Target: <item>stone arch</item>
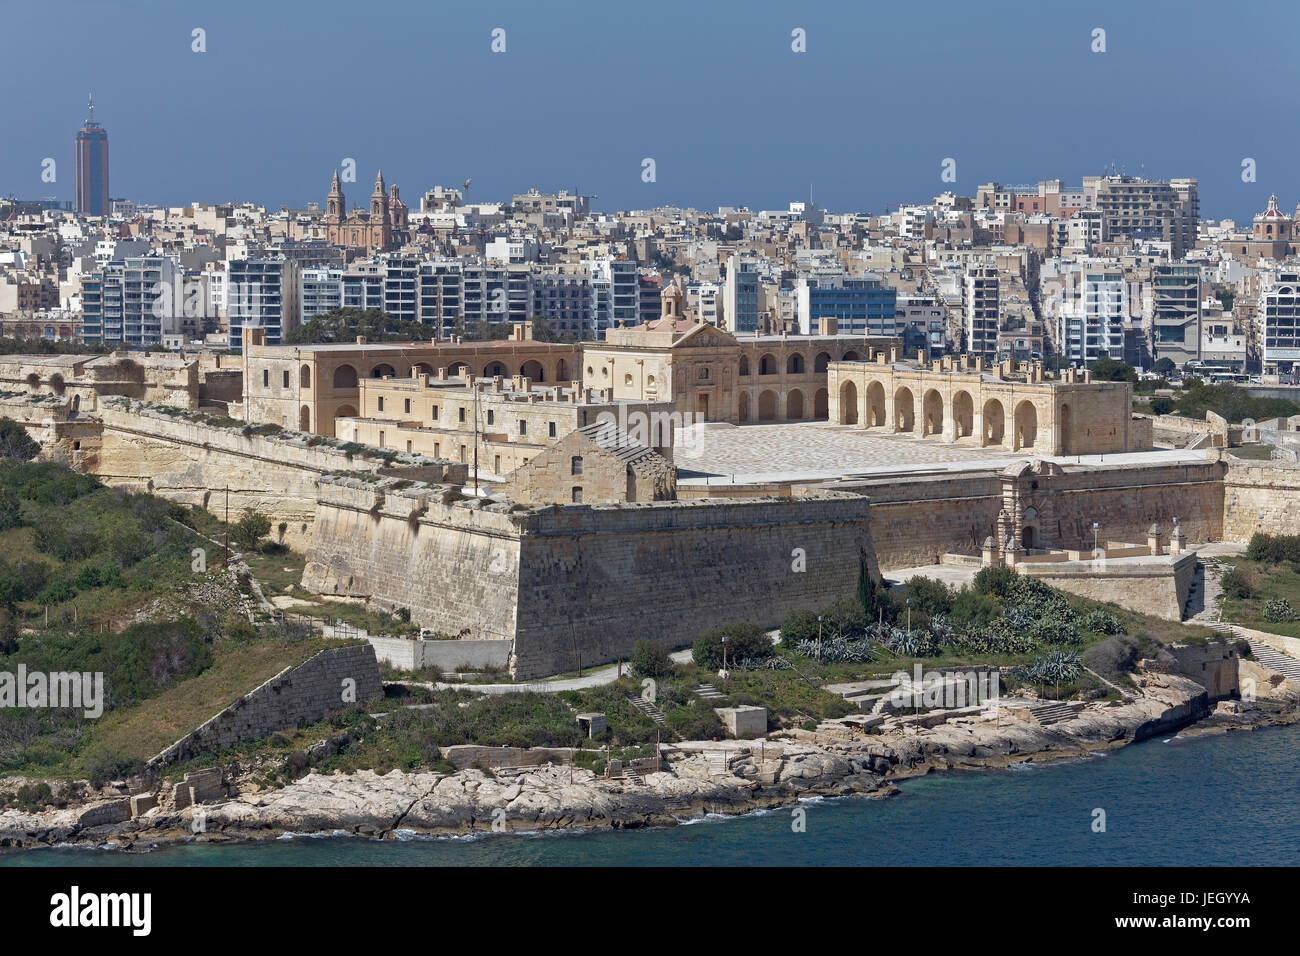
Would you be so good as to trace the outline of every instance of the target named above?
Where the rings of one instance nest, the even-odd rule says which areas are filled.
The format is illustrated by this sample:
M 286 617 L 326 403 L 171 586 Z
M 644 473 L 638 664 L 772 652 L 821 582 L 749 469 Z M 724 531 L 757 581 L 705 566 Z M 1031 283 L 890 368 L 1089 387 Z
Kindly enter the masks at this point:
M 760 358 L 758 375 L 768 375 L 777 374 L 778 370 L 777 360 L 773 354 L 767 353 Z
M 804 397 L 801 389 L 793 389 L 788 393 L 786 401 L 786 420 L 801 420 L 804 416 Z
M 300 369 L 300 388 L 311 388 L 311 369 L 309 365 L 303 364 Z
M 484 368 L 483 375 L 490 378 L 495 376 L 510 377 L 510 371 L 508 366 L 501 362 L 495 361 L 487 364 Z
M 793 375 L 803 374 L 805 371 L 805 361 L 803 355 L 797 352 L 792 354 L 787 358 L 786 367 L 786 374 Z
M 941 435 L 944 427 L 944 405 L 942 395 L 935 389 L 930 389 L 923 395 L 923 423 L 922 432 L 923 436 Z
M 814 371 L 817 373 L 823 373 L 827 371 L 831 358 L 828 352 L 819 352 L 814 360 Z
M 1014 451 L 1034 447 L 1037 437 L 1037 410 L 1030 400 L 1022 400 L 1016 407 L 1014 421 Z
M 970 437 L 973 433 L 974 404 L 972 396 L 965 389 L 954 393 L 952 404 L 952 413 L 954 424 L 954 438 Z
M 311 431 L 310 422 L 310 407 L 307 405 L 302 405 L 300 409 L 298 430 L 305 432 Z
M 743 423 L 748 422 L 750 418 L 750 395 L 746 392 L 741 392 L 739 396 L 739 421 Z
M 850 350 L 845 352 L 841 360 L 847 362 L 856 362 L 861 360 L 859 354 L 856 350 Z
M 396 369 L 391 364 L 385 363 L 379 363 L 371 369 L 371 377 L 378 379 L 386 377 L 397 377 Z
M 739 362 L 739 369 L 738 374 L 741 376 L 749 376 L 750 374 L 749 358 L 745 355 L 741 355 Z
M 817 390 L 814 396 L 813 411 L 814 420 L 825 421 L 829 420 L 829 396 L 828 389 L 823 387 Z
M 410 377 L 414 378 L 423 374 L 432 376 L 434 372 L 433 368 L 426 363 L 421 362 L 413 364 Z
M 999 445 L 1003 444 L 1005 436 L 1005 413 L 1002 403 L 996 399 L 990 399 L 985 402 L 982 412 L 982 446 Z
M 1041 535 L 1038 512 L 1034 507 L 1027 507 L 1023 514 L 1021 527 L 1020 542 L 1025 549 L 1035 549 L 1041 547 Z
M 339 405 L 334 414 L 336 419 L 340 418 L 357 417 L 357 410 L 352 404 L 346 404 Z
M 879 381 L 873 381 L 868 384 L 866 392 L 866 425 L 873 427 L 883 427 L 886 423 L 886 398 L 883 386 Z
M 854 425 L 859 423 L 857 386 L 850 380 L 841 383 L 839 399 L 839 424 Z
M 910 389 L 905 386 L 897 390 L 894 397 L 895 407 L 895 430 L 899 432 L 910 432 L 914 431 L 915 404 L 914 395 Z
M 545 381 L 545 373 L 543 365 L 538 361 L 534 360 L 530 360 L 523 363 L 520 369 L 520 375 L 528 378 L 535 383 L 540 383 Z
M 1073 439 L 1072 409 L 1069 403 L 1065 403 L 1061 406 L 1059 415 L 1060 429 L 1060 455 L 1074 454 L 1075 443 Z
M 761 421 L 774 421 L 777 416 L 777 395 L 775 391 L 770 389 L 762 391 L 758 399 L 758 419 Z
M 339 366 L 334 370 L 333 377 L 333 387 L 337 389 L 344 388 L 358 388 L 358 378 L 356 370 L 352 365 L 344 364 Z

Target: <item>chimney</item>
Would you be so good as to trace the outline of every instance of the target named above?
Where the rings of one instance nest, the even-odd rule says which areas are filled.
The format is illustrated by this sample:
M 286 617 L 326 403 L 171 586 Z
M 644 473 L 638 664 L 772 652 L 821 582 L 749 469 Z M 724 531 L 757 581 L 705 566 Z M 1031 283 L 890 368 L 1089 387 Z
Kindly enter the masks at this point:
M 363 345 L 367 344 L 367 338 L 364 336 L 356 336 L 356 344 Z
M 448 381 L 448 368 L 444 366 L 437 369 L 437 379 L 440 381 Z
M 833 336 L 838 334 L 838 321 L 836 317 L 831 316 L 829 317 L 821 317 L 818 321 L 818 334 L 825 336 Z
M 417 376 L 417 381 L 420 388 L 427 388 L 429 380 L 429 375 L 426 373 L 422 373 Z
M 1158 523 L 1153 523 L 1153 525 L 1149 528 L 1147 542 L 1150 555 L 1160 555 L 1162 551 L 1161 538 L 1162 540 L 1162 532 Z
M 986 364 L 984 355 L 978 355 L 974 359 L 976 373 L 984 373 Z
M 902 351 L 901 346 L 895 345 L 891 345 L 889 348 L 889 363 L 896 363 L 900 361 Z
M 918 349 L 917 360 L 918 367 L 923 369 L 927 363 L 928 354 L 928 350 L 924 349 Z
M 896 349 L 892 347 L 888 352 L 882 348 L 875 351 L 875 360 L 877 364 L 884 365 L 892 356 L 892 354 Z
M 495 375 L 492 380 L 492 390 L 499 393 L 503 391 L 503 378 L 499 375 Z

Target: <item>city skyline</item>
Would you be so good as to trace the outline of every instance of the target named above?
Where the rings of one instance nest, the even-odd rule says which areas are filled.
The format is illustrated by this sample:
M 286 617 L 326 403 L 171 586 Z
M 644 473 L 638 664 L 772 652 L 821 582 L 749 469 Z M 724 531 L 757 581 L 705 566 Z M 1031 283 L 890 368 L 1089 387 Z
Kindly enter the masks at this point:
M 245 3 L 202 14 L 144 4 L 157 12 L 133 22 L 129 38 L 112 12 L 86 7 L 68 41 L 85 69 L 65 71 L 0 107 L 0 122 L 24 132 L 0 160 L 0 194 L 74 198 L 72 175 L 42 181 L 43 159 L 63 160 L 70 112 L 93 84 L 105 126 L 114 129 L 114 197 L 169 205 L 240 200 L 274 208 L 319 202 L 319 185 L 348 157 L 418 191 L 473 179 L 469 200 L 502 198 L 532 186 L 594 194 L 602 212 L 663 206 L 770 208 L 811 195 L 823 208 L 875 212 L 888 203 L 923 200 L 947 189 L 969 196 L 977 184 L 1060 178 L 1069 183 L 1116 168 L 1152 178 L 1186 175 L 1201 181 L 1204 217 L 1247 220 L 1275 191 L 1287 207 L 1300 198 L 1284 176 L 1300 135 L 1272 121 L 1285 112 L 1283 90 L 1294 87 L 1294 66 L 1254 55 L 1259 19 L 1157 2 L 1135 12 L 1107 2 L 1082 11 L 1046 11 L 1029 23 L 1005 3 L 970 12 L 949 4 L 937 18 L 901 10 L 788 11 L 774 4 L 697 11 L 691 30 L 673 29 L 672 3 L 621 22 L 598 9 L 538 11 L 521 5 L 452 16 L 403 3 L 361 20 L 255 8 Z M 407 65 L 390 87 L 317 70 L 309 54 L 343 21 L 356 51 L 383 50 L 386 61 Z M 117 38 L 149 47 L 148 65 L 103 59 L 88 46 Z M 50 10 L 23 9 L 12 15 L 19 33 L 65 29 Z M 959 44 L 989 47 L 990 59 L 959 68 L 943 52 Z M 1280 29 L 1297 14 L 1283 4 L 1253 4 Z M 1184 51 L 1202 46 L 1211 31 L 1217 45 L 1192 74 Z M 37 69 L 34 49 L 17 53 L 16 70 Z M 1249 104 L 1234 91 L 1244 70 L 1252 86 Z M 1255 182 L 1243 182 L 1242 163 L 1255 163 Z M 654 159 L 654 182 L 643 181 L 645 159 Z M 602 72 L 626 81 L 593 83 Z M 1100 28 L 1105 52 L 1092 52 Z

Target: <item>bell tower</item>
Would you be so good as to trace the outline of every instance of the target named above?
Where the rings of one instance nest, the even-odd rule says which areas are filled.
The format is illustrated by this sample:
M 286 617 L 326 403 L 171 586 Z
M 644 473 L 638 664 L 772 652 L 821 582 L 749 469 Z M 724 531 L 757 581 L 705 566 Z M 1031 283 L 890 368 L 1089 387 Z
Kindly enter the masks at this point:
M 346 201 L 341 189 L 341 185 L 337 168 L 334 173 L 330 191 L 327 200 L 327 217 L 329 221 L 339 222 L 343 219 L 346 209 Z

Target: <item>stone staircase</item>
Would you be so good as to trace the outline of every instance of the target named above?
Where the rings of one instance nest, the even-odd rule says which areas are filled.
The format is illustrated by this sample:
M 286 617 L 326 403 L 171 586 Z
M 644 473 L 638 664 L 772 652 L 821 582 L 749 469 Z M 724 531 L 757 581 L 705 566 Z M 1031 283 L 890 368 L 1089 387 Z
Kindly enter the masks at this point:
M 1028 710 L 1035 721 L 1042 727 L 1072 719 L 1076 716 L 1077 712 L 1076 708 L 1067 702 L 1050 702 L 1045 702 L 1030 704 Z
M 725 695 L 719 692 L 713 684 L 701 684 L 693 689 L 693 693 L 702 699 L 709 700 L 723 699 Z
M 644 781 L 640 774 L 636 771 L 627 766 L 622 768 L 621 779 L 625 784 L 633 786 L 644 786 Z
M 1251 648 L 1253 658 L 1260 666 L 1279 674 L 1290 680 L 1300 683 L 1300 661 L 1262 642 L 1246 638 Z
M 646 716 L 657 726 L 666 731 L 678 740 L 683 739 L 680 734 L 670 728 L 665 715 L 654 703 L 640 696 L 629 696 L 628 700 L 634 707 Z
M 707 750 L 703 752 L 711 776 L 726 776 L 730 773 L 728 765 L 727 755 L 724 751 L 716 750 Z

